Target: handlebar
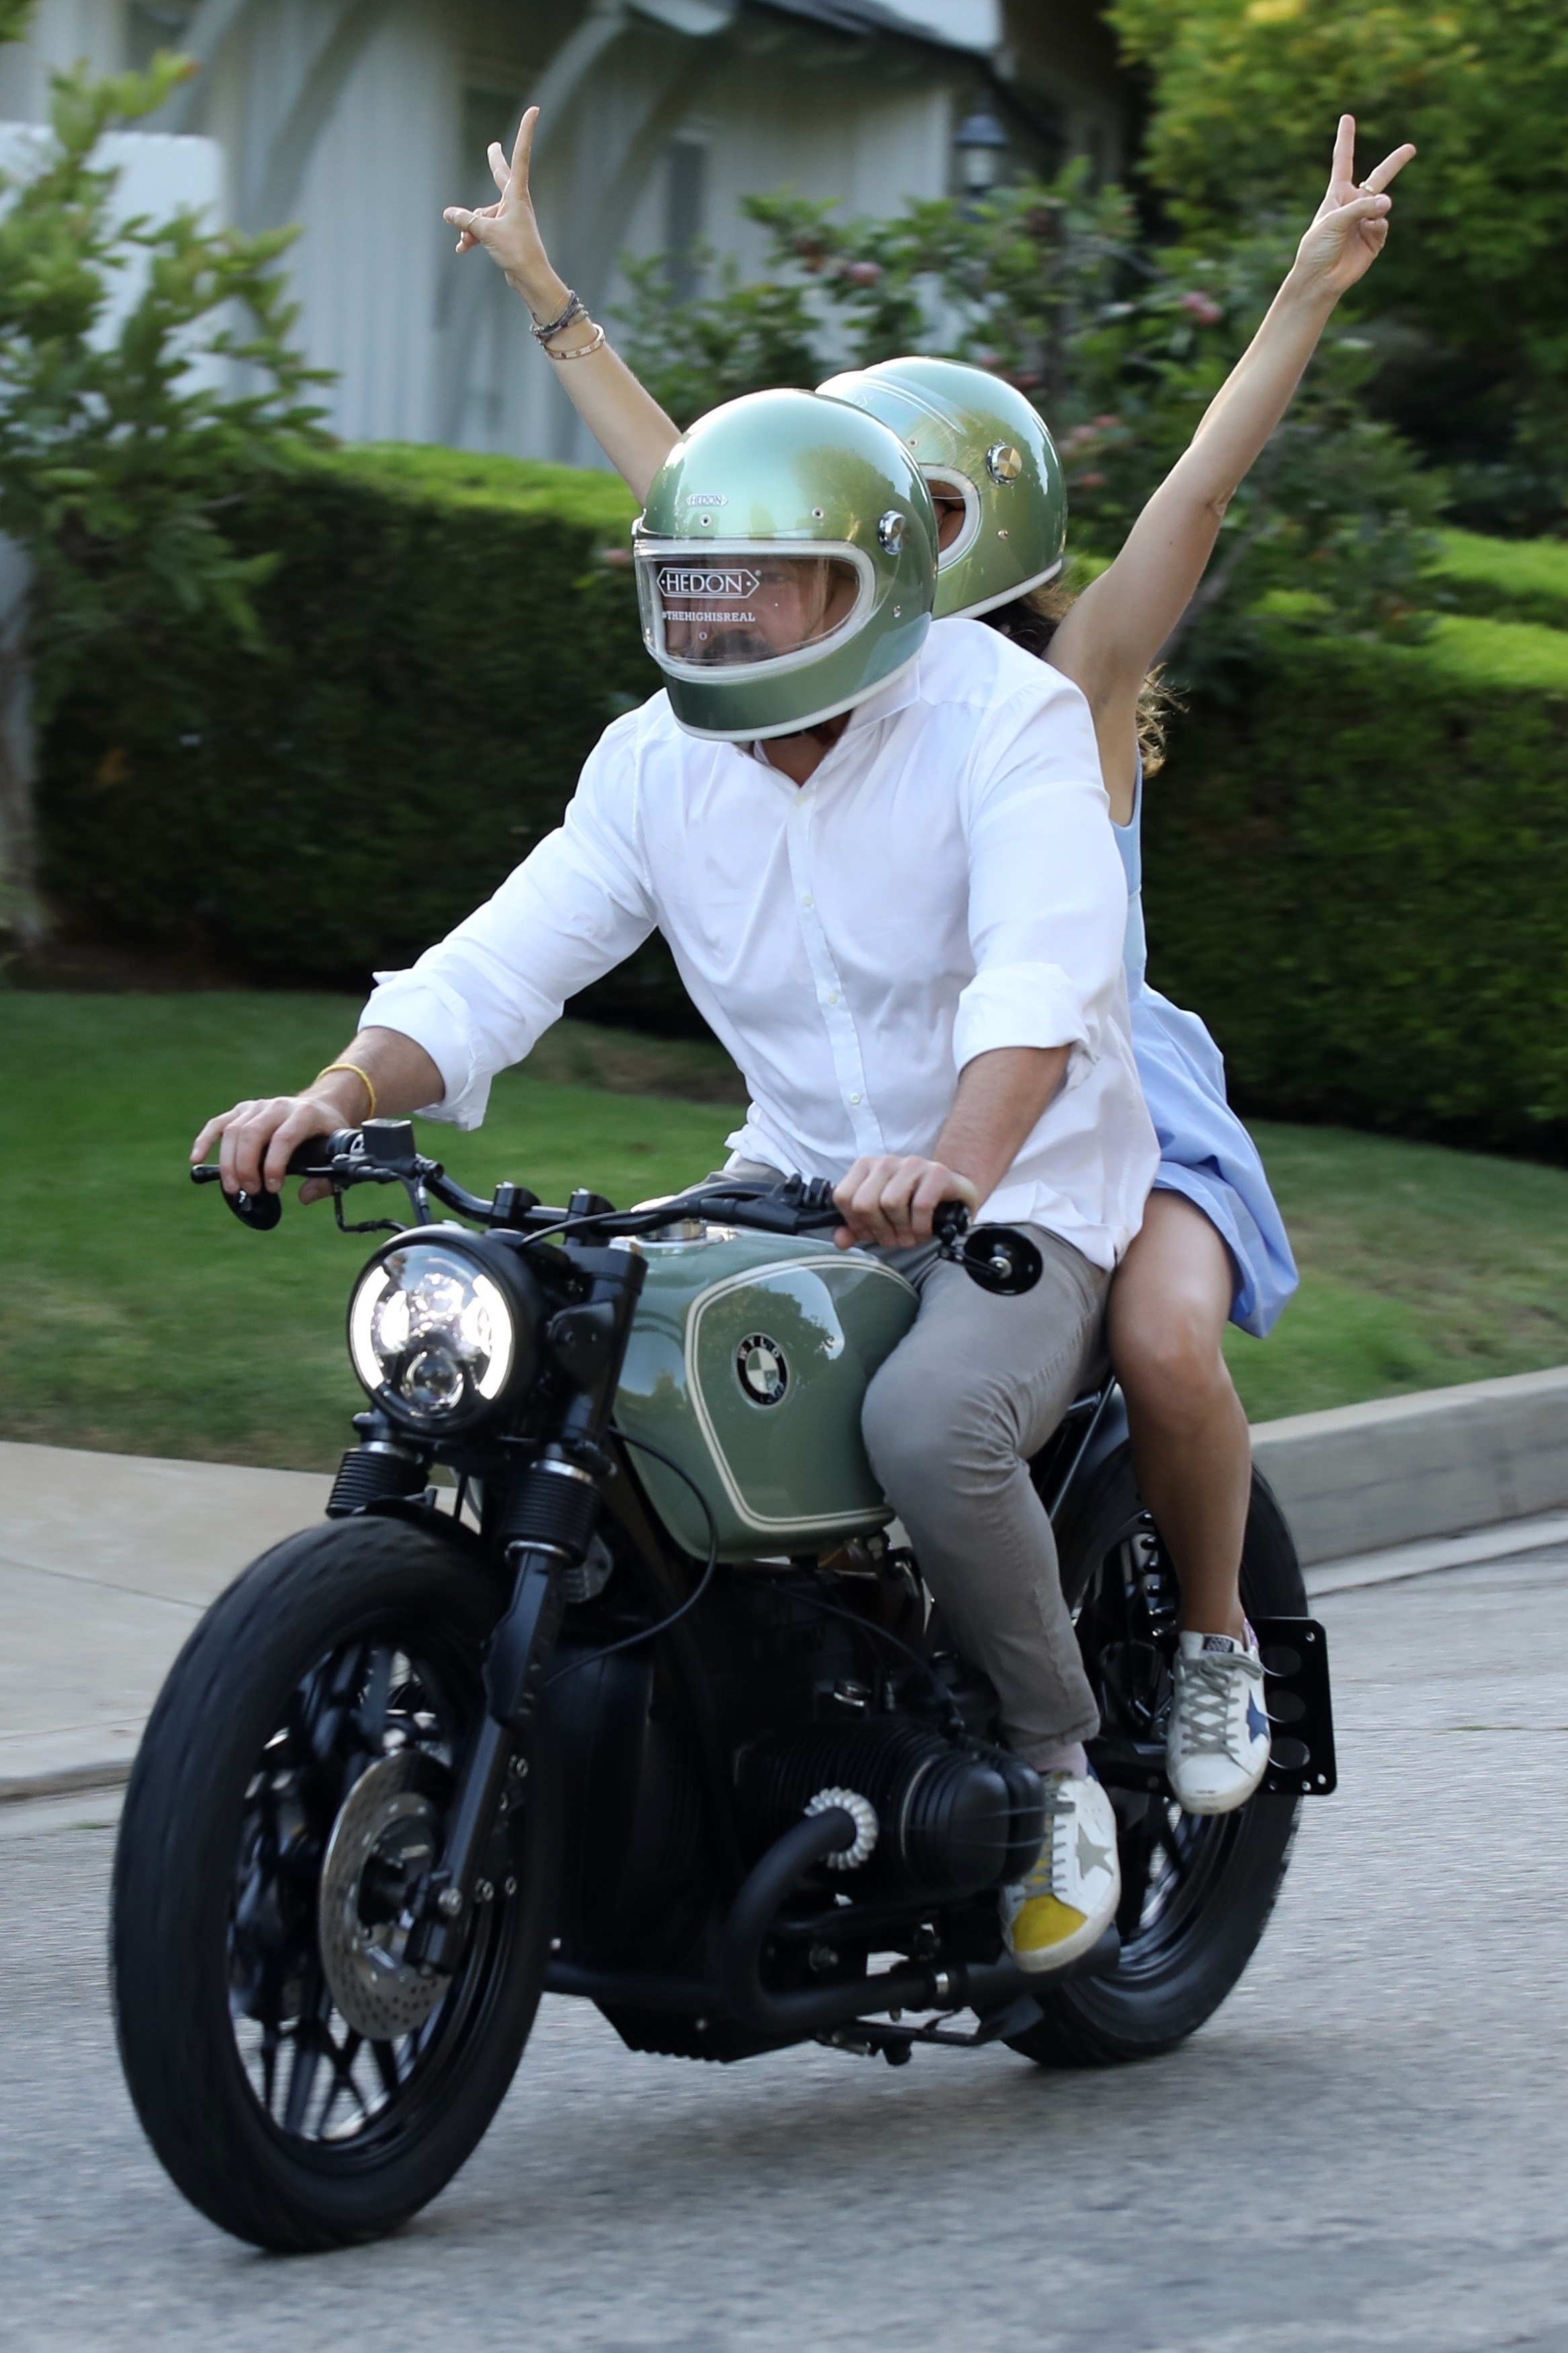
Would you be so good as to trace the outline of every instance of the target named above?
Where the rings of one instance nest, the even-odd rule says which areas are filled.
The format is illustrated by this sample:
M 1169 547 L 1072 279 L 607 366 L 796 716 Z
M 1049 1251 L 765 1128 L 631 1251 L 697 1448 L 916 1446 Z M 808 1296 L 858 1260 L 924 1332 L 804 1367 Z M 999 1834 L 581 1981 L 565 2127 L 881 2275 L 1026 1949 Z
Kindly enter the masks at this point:
M 633 1237 L 691 1219 L 794 1237 L 827 1229 L 843 1222 L 828 1180 L 792 1176 L 774 1185 L 744 1178 L 712 1181 L 643 1209 L 619 1212 L 595 1194 L 579 1193 L 565 1208 L 545 1207 L 527 1188 L 502 1183 L 488 1201 L 468 1192 L 448 1176 L 441 1164 L 418 1153 L 409 1121 L 367 1120 L 363 1126 L 309 1140 L 290 1155 L 289 1175 L 330 1183 L 340 1226 L 349 1232 L 403 1229 L 392 1219 L 344 1226 L 341 1197 L 356 1184 L 402 1184 L 418 1223 L 429 1223 L 431 1198 L 479 1226 L 539 1240 L 569 1235 L 602 1240 Z M 1004 1227 L 972 1228 L 966 1205 L 952 1200 L 939 1205 L 932 1218 L 933 1237 L 942 1256 L 962 1264 L 980 1287 L 1008 1296 L 1032 1288 L 1042 1271 L 1041 1255 L 1027 1236 Z M 224 1196 L 234 1214 L 256 1230 L 271 1230 L 280 1222 L 281 1196 L 240 1192 Z M 222 1181 L 217 1166 L 193 1166 L 192 1180 L 199 1185 Z

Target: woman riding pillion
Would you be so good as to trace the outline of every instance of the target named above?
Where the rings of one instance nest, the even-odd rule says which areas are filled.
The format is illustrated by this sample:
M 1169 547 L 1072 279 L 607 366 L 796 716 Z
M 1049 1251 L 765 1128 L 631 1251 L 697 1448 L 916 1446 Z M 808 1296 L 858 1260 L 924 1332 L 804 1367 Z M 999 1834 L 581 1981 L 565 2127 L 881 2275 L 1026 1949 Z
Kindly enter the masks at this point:
M 1131 897 L 1126 955 L 1134 1050 L 1162 1155 L 1141 1229 L 1117 1269 L 1107 1312 L 1111 1358 L 1125 1394 L 1138 1477 L 1180 1581 L 1183 1607 L 1166 1767 L 1175 1794 L 1190 1811 L 1216 1813 L 1239 1806 L 1258 1785 L 1269 1761 L 1260 1662 L 1241 1608 L 1237 1581 L 1251 1482 L 1247 1426 L 1222 1352 L 1226 1322 L 1263 1337 L 1296 1286 L 1295 1264 L 1255 1145 L 1226 1103 L 1222 1060 L 1203 1025 L 1146 985 L 1138 827 L 1145 771 L 1140 712 L 1150 670 L 1200 582 L 1231 498 L 1282 417 L 1337 301 L 1368 269 L 1387 237 L 1388 185 L 1415 150 L 1400 146 L 1359 185 L 1354 180 L 1354 121 L 1340 119 L 1328 191 L 1265 322 L 1200 423 L 1192 445 L 1146 505 L 1116 561 L 1075 601 L 1049 589 L 1062 562 L 1065 506 L 1055 450 L 1035 410 L 1018 393 L 982 371 L 931 358 L 899 360 L 830 379 L 820 390 L 878 416 L 916 456 L 936 502 L 942 541 L 935 616 L 980 617 L 1075 681 L 1089 700 Z M 460 252 L 482 243 L 528 303 L 538 335 L 584 419 L 639 499 L 678 438 L 678 430 L 616 354 L 550 265 L 532 213 L 527 169 L 538 110 L 528 111 L 510 164 L 497 144 L 489 153 L 500 199 L 484 210 L 448 209 Z M 847 1190 L 874 1194 L 879 1171 L 871 1161 L 852 1169 Z M 893 1217 L 875 1238 L 907 1244 L 908 1226 Z

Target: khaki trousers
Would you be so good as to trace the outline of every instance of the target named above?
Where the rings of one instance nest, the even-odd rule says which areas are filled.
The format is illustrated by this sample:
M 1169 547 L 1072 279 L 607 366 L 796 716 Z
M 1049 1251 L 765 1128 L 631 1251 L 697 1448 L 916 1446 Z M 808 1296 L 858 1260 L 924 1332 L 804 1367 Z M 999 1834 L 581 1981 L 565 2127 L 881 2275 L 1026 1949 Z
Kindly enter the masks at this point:
M 909 1534 L 923 1576 L 962 1651 L 990 1676 L 1000 1697 L 1005 1738 L 1025 1759 L 1095 1734 L 1100 1720 L 1063 1593 L 1051 1523 L 1028 1475 L 1027 1460 L 1049 1440 L 1074 1398 L 1103 1367 L 1102 1316 L 1110 1276 L 1056 1235 L 1027 1227 L 1045 1261 L 1040 1283 L 1019 1298 L 994 1297 L 930 1248 L 889 1255 L 921 1293 L 918 1319 L 870 1382 L 861 1420 L 868 1453 L 882 1491 Z M 743 1162 L 726 1174 L 773 1177 L 777 1172 Z

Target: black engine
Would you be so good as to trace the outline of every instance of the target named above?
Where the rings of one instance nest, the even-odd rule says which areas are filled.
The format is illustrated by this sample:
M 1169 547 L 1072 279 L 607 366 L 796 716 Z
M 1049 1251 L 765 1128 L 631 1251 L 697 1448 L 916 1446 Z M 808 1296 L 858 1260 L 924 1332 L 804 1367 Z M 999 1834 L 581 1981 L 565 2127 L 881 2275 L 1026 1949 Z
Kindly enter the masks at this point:
M 826 1725 L 772 1733 L 751 1744 L 737 1759 L 736 1788 L 742 1837 L 754 1858 L 800 1819 L 813 1799 L 828 1790 L 847 1792 L 869 1803 L 875 1818 L 868 1854 L 839 1873 L 845 1892 L 897 1894 L 934 1901 L 958 1901 L 1022 1875 L 1038 1852 L 1043 1828 L 1043 1789 L 1037 1774 L 1005 1750 L 955 1742 L 893 1715 L 842 1728 Z
M 595 1653 L 623 1630 L 611 1588 L 604 1601 L 574 1612 L 547 1704 L 564 1785 L 565 1857 L 561 1918 L 563 1949 L 585 1960 L 681 1966 L 696 1950 L 722 1893 L 722 1876 L 748 1868 L 826 1791 L 849 1794 L 868 1815 L 855 1853 L 824 1873 L 836 1894 L 920 1908 L 963 1903 L 1022 1874 L 1037 1854 L 1043 1828 L 1043 1788 L 1035 1772 L 987 1737 L 988 1694 L 954 1694 L 909 1654 L 920 1629 L 901 1572 L 836 1577 L 804 1568 L 722 1570 L 700 1620 L 700 1682 L 710 1703 L 707 1727 L 697 1726 L 651 1656 L 636 1649 L 605 1660 Z M 712 1820 L 697 1748 L 704 1737 L 733 1799 L 728 1823 Z M 647 1942 L 652 1919 L 664 1929 L 656 1954 Z

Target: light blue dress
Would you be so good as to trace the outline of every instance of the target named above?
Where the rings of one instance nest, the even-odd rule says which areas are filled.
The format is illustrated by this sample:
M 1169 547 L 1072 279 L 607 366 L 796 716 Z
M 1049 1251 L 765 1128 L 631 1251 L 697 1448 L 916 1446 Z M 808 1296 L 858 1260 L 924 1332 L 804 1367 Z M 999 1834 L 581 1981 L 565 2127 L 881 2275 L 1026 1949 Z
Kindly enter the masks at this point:
M 1127 876 L 1130 898 L 1125 958 L 1135 1061 L 1163 1155 L 1153 1187 L 1182 1193 L 1205 1213 L 1228 1248 L 1236 1275 L 1230 1320 L 1259 1338 L 1267 1335 L 1300 1281 L 1286 1230 L 1252 1138 L 1227 1103 L 1223 1058 L 1200 1018 L 1177 1008 L 1146 983 L 1146 935 L 1142 907 L 1141 823 L 1142 780 L 1140 773 L 1131 822 L 1113 827 Z

